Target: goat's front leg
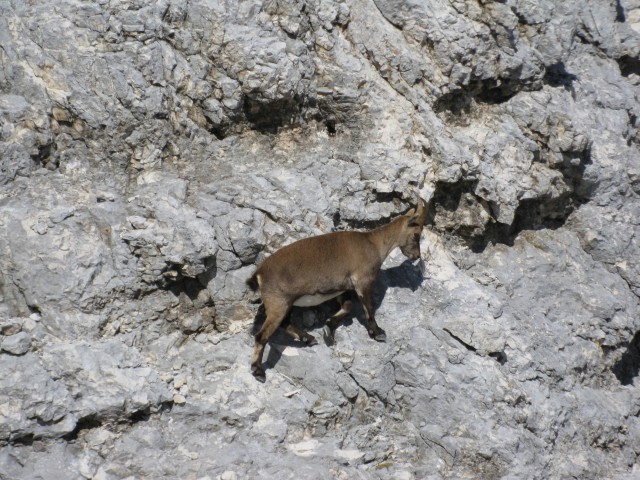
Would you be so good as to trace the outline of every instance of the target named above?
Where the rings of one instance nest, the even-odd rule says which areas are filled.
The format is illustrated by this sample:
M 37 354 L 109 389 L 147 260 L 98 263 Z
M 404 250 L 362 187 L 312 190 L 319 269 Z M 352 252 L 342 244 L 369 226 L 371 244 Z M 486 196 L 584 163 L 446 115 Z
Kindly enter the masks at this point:
M 386 334 L 384 330 L 379 327 L 375 321 L 372 298 L 372 285 L 367 285 L 365 286 L 356 288 L 356 292 L 364 308 L 367 320 L 367 329 L 369 336 L 377 341 L 383 342 L 386 341 Z

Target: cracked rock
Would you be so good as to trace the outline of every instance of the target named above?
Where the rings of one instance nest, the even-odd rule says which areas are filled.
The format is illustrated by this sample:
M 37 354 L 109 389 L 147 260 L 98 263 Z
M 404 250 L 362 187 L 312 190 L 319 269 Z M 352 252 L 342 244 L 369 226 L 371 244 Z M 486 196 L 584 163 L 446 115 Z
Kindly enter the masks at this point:
M 216 0 L 59 1 L 54 2 L 0 2 L 0 470 L 1 478 L 222 478 L 607 478 L 638 478 L 640 337 L 640 103 L 640 5 L 637 0 L 502 1 L 302 0 L 224 2 Z M 352 311 L 342 319 L 331 346 L 322 341 L 324 322 L 340 308 L 334 300 L 310 309 L 292 308 L 288 321 L 319 340 L 312 347 L 276 330 L 265 348 L 266 384 L 256 382 L 249 368 L 255 335 L 265 317 L 264 307 L 245 283 L 262 261 L 280 248 L 302 238 L 338 230 L 377 228 L 413 207 L 417 194 L 429 203 L 429 220 L 421 238 L 422 264 L 412 265 L 396 248 L 386 260 L 373 286 L 374 316 L 388 338 L 382 343 L 368 338 L 365 311 L 354 294 Z

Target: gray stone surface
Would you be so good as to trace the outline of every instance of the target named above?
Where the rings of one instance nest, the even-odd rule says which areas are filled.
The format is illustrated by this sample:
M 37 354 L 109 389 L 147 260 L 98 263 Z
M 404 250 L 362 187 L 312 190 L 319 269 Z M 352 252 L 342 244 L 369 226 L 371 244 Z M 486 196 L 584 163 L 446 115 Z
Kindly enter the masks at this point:
M 640 3 L 635 0 L 508 1 L 303 0 L 29 2 L 0 0 L 0 372 L 0 479 L 241 478 L 434 478 L 635 478 L 640 476 L 640 141 Z M 409 208 L 416 192 L 430 202 L 431 218 L 422 240 L 424 273 L 394 251 L 385 264 L 374 292 L 378 323 L 388 332 L 386 344 L 369 340 L 358 302 L 336 333 L 336 344 L 307 347 L 278 333 L 266 348 L 267 383 L 256 383 L 249 370 L 253 323 L 260 307 L 243 282 L 266 256 L 296 239 L 337 229 L 376 227 Z M 292 321 L 318 338 L 333 305 L 292 312 Z
M 0 344 L 0 349 L 4 352 L 9 353 L 15 355 L 23 355 L 29 350 L 31 343 L 29 335 L 25 332 L 20 332 L 13 335 L 7 336 L 4 338 Z

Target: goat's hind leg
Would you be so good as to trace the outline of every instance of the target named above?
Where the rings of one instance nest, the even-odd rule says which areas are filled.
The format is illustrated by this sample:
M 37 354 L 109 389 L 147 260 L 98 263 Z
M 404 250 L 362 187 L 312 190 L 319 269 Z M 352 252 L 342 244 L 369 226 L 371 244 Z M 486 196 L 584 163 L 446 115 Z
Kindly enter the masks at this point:
M 352 306 L 352 302 L 349 300 L 343 301 L 343 297 L 342 295 L 337 298 L 341 306 L 340 310 L 328 319 L 324 328 L 323 329 L 323 334 L 325 341 L 328 345 L 335 343 L 335 331 L 343 317 L 348 314 L 351 310 Z
M 255 343 L 251 366 L 252 373 L 257 380 L 262 382 L 266 382 L 266 376 L 262 362 L 262 359 L 265 346 L 268 340 L 281 324 L 288 312 L 291 306 L 284 301 L 276 301 L 272 300 L 268 301 L 263 299 L 266 312 L 266 319 L 260 330 L 255 336 Z

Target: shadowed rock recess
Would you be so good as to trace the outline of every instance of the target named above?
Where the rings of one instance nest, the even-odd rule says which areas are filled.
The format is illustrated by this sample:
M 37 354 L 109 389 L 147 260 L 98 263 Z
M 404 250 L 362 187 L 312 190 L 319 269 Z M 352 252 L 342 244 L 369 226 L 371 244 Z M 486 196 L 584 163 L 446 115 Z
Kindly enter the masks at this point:
M 0 1 L 0 479 L 264 479 L 640 478 L 640 0 L 451 0 L 100 0 Z M 374 290 L 378 324 L 388 332 L 386 344 L 369 340 L 358 301 L 336 332 L 336 344 L 307 347 L 279 333 L 272 338 L 265 352 L 266 384 L 256 382 L 249 371 L 255 321 L 260 321 L 260 304 L 244 283 L 256 266 L 276 249 L 301 237 L 347 228 L 374 228 L 412 207 L 416 191 L 430 204 L 430 218 L 422 240 L 424 276 L 397 251 L 387 259 Z M 338 306 L 330 304 L 311 309 L 294 309 L 290 320 L 319 339 L 325 320 Z

